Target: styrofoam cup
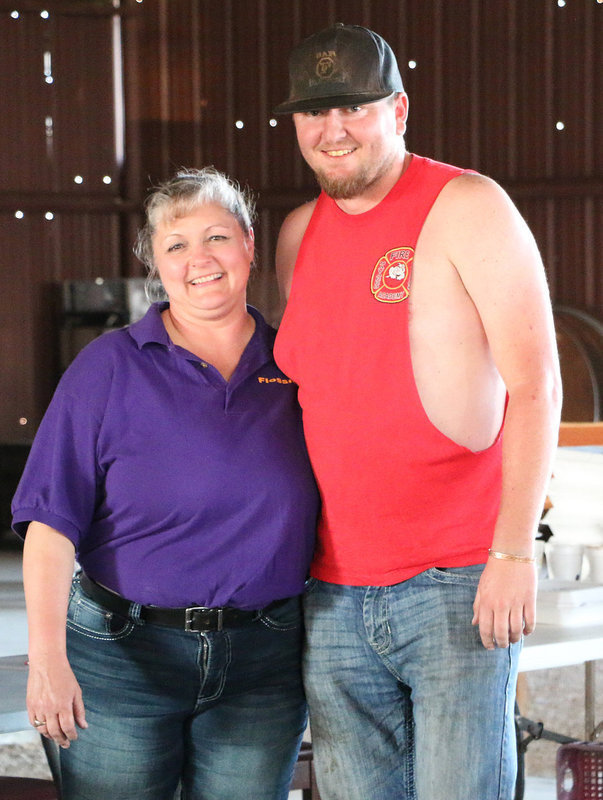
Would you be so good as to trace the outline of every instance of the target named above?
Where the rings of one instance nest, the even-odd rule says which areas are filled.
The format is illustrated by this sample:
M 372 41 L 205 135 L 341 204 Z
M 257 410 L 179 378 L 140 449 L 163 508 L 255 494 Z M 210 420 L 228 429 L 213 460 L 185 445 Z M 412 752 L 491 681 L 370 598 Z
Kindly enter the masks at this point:
M 545 543 L 543 539 L 536 539 L 534 543 L 534 555 L 537 569 L 539 570 L 543 568 L 544 558 Z
M 546 560 L 549 578 L 557 580 L 570 581 L 575 581 L 579 580 L 582 572 L 582 568 L 584 549 L 583 545 L 576 545 L 548 542 L 545 549 Z
M 594 545 L 585 547 L 585 553 L 589 569 L 588 580 L 594 583 L 603 584 L 603 545 L 598 546 Z

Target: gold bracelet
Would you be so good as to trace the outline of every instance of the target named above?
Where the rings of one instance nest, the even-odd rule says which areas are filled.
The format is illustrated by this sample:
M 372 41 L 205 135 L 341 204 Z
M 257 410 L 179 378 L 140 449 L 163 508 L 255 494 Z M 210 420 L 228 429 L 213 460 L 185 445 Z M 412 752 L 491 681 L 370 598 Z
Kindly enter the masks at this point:
M 489 549 L 488 552 L 491 557 L 502 560 L 505 560 L 523 563 L 535 563 L 535 558 L 513 554 L 499 552 Z

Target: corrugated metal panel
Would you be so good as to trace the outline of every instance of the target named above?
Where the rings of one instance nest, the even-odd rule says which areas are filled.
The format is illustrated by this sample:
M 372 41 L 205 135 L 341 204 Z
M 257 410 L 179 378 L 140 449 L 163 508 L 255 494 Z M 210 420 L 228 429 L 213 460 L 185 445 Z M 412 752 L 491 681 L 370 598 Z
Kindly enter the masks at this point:
M 6 246 L 0 259 L 0 313 L 8 324 L 7 345 L 15 349 L 24 332 L 31 338 L 17 367 L 1 362 L 3 373 L 13 384 L 21 373 L 25 387 L 14 392 L 10 415 L 26 404 L 37 414 L 52 376 L 44 287 L 64 278 L 139 274 L 141 269 L 130 253 L 145 190 L 180 167 L 213 164 L 253 188 L 259 196 L 258 256 L 263 269 L 251 286 L 250 297 L 275 322 L 279 313 L 272 261 L 278 229 L 287 210 L 316 193 L 313 177 L 298 153 L 291 119 L 280 117 L 271 125 L 272 107 L 287 96 L 287 59 L 292 46 L 309 34 L 336 21 L 365 24 L 381 33 L 396 50 L 410 100 L 407 144 L 415 152 L 481 170 L 502 183 L 515 198 L 533 230 L 546 262 L 554 300 L 603 314 L 603 270 L 599 256 L 603 246 L 603 4 L 593 0 L 569 0 L 563 8 L 554 0 L 328 0 L 318 3 L 303 0 L 126 0 L 116 7 L 108 2 L 0 0 L 0 112 L 2 120 L 0 227 Z M 127 128 L 124 171 L 118 158 L 119 97 L 114 96 L 115 14 L 121 14 Z M 18 222 L 13 213 L 20 208 L 30 215 Z M 54 83 L 45 83 L 44 66 L 50 68 Z M 45 6 L 52 8 L 49 20 L 39 16 Z M 54 221 L 44 220 L 45 210 L 55 213 Z
M 29 11 L 14 19 L 7 12 L 0 12 L 0 34 L 3 44 L 1 78 L 3 139 L 2 170 L 4 191 L 16 190 L 35 193 L 42 191 L 113 194 L 115 182 L 119 182 L 115 153 L 115 127 L 113 93 L 112 22 L 111 17 L 62 16 L 54 14 L 50 3 L 48 17 Z M 74 184 L 76 174 L 82 176 L 83 184 Z M 112 184 L 102 182 L 105 175 L 111 176 Z

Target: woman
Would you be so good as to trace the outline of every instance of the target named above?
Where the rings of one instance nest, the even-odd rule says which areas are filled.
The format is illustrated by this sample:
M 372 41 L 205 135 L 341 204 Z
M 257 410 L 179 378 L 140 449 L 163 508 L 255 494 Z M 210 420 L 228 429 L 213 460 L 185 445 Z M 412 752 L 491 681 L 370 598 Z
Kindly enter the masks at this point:
M 299 668 L 301 629 L 299 601 L 312 549 L 318 499 L 304 444 L 295 386 L 277 369 L 271 353 L 275 333 L 246 302 L 246 288 L 255 251 L 249 203 L 235 184 L 212 168 L 181 172 L 150 195 L 136 252 L 160 281 L 169 300 L 152 305 L 143 320 L 97 338 L 81 352 L 64 375 L 40 427 L 13 503 L 13 528 L 24 537 L 24 578 L 30 632 L 28 706 L 31 724 L 60 745 L 64 800 L 170 800 L 180 783 L 183 797 L 198 800 L 280 800 L 286 796 L 306 718 Z M 81 569 L 72 581 L 75 557 Z

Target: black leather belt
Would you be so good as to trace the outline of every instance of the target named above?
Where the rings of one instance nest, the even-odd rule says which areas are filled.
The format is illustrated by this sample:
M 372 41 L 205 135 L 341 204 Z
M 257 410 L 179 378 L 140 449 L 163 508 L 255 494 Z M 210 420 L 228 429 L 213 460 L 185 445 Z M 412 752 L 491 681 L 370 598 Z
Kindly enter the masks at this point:
M 196 606 L 185 608 L 167 608 L 143 604 L 140 609 L 140 618 L 148 623 L 182 629 L 186 631 L 199 632 L 219 631 L 228 626 L 235 627 L 249 624 L 258 618 L 261 611 L 267 611 L 284 604 L 289 599 L 284 599 L 272 603 L 263 609 L 255 610 L 242 610 L 229 607 L 211 608 Z M 126 617 L 130 616 L 133 603 L 99 584 L 82 572 L 79 575 L 81 588 L 87 596 L 107 609 Z

